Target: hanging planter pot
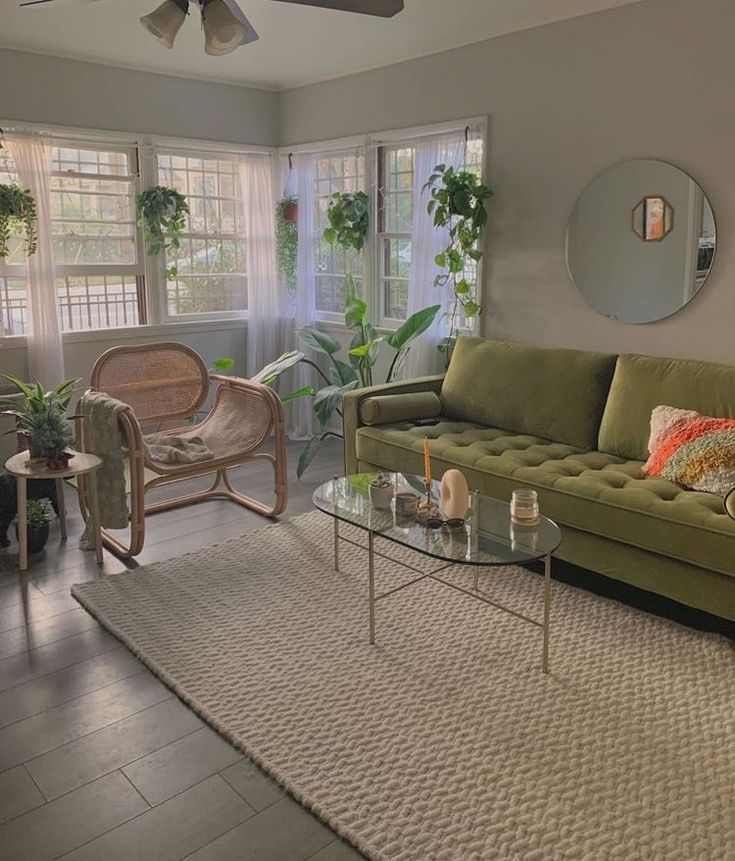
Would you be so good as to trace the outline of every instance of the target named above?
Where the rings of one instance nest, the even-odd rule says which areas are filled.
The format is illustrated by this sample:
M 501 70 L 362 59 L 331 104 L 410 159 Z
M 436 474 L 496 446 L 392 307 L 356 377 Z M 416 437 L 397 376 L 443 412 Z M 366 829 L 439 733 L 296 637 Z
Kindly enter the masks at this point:
M 11 234 L 25 234 L 25 251 L 29 257 L 35 253 L 37 248 L 37 240 L 36 229 L 37 215 L 35 199 L 28 189 L 23 189 L 15 183 L 0 184 L 0 259 L 6 259 L 9 253 L 9 242 Z
M 297 225 L 298 223 L 298 201 L 295 199 L 291 199 L 284 203 L 283 208 L 283 217 L 286 222 L 290 224 Z

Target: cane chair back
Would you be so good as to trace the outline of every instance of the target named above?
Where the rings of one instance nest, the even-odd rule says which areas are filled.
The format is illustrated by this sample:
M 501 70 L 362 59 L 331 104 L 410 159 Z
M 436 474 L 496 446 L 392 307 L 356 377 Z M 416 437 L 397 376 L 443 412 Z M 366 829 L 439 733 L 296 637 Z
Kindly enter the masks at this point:
M 180 343 L 158 343 L 138 346 L 119 346 L 106 351 L 95 363 L 91 376 L 91 387 L 129 405 L 141 425 L 189 418 L 197 412 L 207 398 L 209 387 L 209 375 L 203 360 L 195 351 Z

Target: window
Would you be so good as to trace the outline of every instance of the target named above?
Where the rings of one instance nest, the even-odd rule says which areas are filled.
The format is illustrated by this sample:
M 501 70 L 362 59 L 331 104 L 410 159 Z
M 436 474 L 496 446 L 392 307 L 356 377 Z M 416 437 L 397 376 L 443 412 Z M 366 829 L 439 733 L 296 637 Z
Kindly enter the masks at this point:
M 318 157 L 315 166 L 315 217 L 314 222 L 315 302 L 317 315 L 324 319 L 337 318 L 341 322 L 344 311 L 346 275 L 350 275 L 354 278 L 357 289 L 362 291 L 363 281 L 363 266 L 362 255 L 345 251 L 326 242 L 323 238 L 323 232 L 329 225 L 327 214 L 332 195 L 337 192 L 352 192 L 365 189 L 365 175 L 364 156 L 352 153 Z
M 161 152 L 158 156 L 159 184 L 171 186 L 187 197 L 190 210 L 188 232 L 182 235 L 180 249 L 169 249 L 166 254 L 167 279 L 166 286 L 167 313 L 172 316 L 243 311 L 247 309 L 247 268 L 246 245 L 243 240 L 244 226 L 243 198 L 239 160 L 217 154 L 182 154 Z
M 138 325 L 145 320 L 143 267 L 139 259 L 134 213 L 134 197 L 137 186 L 134 152 L 128 150 L 60 143 L 52 147 L 51 213 L 52 227 L 52 246 L 57 277 L 56 285 L 63 331 L 74 331 Z M 25 255 L 21 238 L 14 238 L 7 261 L 0 261 L 0 335 L 23 335 L 27 330 L 27 305 Z M 17 174 L 7 155 L 0 167 L 0 182 L 17 181 Z
M 376 243 L 379 292 L 378 300 L 381 316 L 385 322 L 405 320 L 407 316 L 409 283 L 411 263 L 411 249 L 414 197 L 417 184 L 423 185 L 428 177 L 416 177 L 414 169 L 415 147 L 409 142 L 379 147 L 377 168 L 379 193 Z M 463 168 L 481 176 L 484 150 L 482 138 L 472 137 L 468 140 Z M 477 282 L 477 266 L 473 262 L 471 270 L 465 271 L 465 277 L 471 285 Z
M 135 326 L 145 322 L 144 274 L 135 221 L 134 197 L 138 186 L 136 157 L 133 150 L 61 143 L 52 149 L 51 215 L 52 221 L 52 240 L 62 328 L 69 331 Z

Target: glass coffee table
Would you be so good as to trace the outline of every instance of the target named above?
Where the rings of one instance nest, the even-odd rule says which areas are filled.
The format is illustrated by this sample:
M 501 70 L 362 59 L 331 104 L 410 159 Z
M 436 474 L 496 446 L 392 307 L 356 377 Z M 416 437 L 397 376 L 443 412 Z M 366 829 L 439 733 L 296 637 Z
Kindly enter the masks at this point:
M 519 526 L 511 521 L 509 504 L 477 493 L 471 494 L 470 509 L 463 527 L 451 531 L 446 527 L 431 529 L 418 523 L 414 516 L 402 516 L 395 506 L 395 493 L 414 493 L 421 498 L 427 498 L 422 477 L 394 472 L 388 476 L 393 482 L 394 498 L 389 509 L 377 509 L 370 501 L 369 484 L 376 474 L 363 474 L 334 478 L 314 491 L 313 501 L 317 509 L 331 516 L 334 522 L 334 569 L 339 572 L 340 541 L 365 549 L 363 545 L 340 533 L 340 522 L 351 524 L 367 532 L 369 632 L 370 643 L 375 644 L 376 603 L 425 580 L 432 580 L 506 612 L 543 630 L 542 670 L 546 675 L 549 670 L 549 651 L 552 554 L 561 544 L 561 531 L 554 522 L 542 516 L 536 524 Z M 544 559 L 544 592 L 542 620 L 532 618 L 495 602 L 480 588 L 479 577 L 482 568 L 524 564 Z M 439 569 L 428 573 L 375 550 L 376 536 L 445 563 Z M 419 575 L 404 584 L 381 594 L 375 594 L 375 554 Z M 441 572 L 455 565 L 474 567 L 473 588 L 465 588 L 441 577 Z M 439 501 L 439 483 L 433 482 L 432 499 Z

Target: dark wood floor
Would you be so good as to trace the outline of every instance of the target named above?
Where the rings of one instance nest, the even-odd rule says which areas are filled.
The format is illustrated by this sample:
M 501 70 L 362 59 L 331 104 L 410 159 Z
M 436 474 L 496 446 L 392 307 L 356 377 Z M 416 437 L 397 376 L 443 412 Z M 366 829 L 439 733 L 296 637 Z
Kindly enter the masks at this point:
M 103 574 L 96 567 L 92 554 L 79 552 L 77 541 L 81 526 L 74 499 L 70 497 L 70 536 L 62 545 L 56 523 L 45 552 L 34 558 L 26 575 L 9 568 L 10 558 L 0 550 L 0 555 L 0 633 L 0 859 L 105 859 L 157 859 L 262 859 L 266 861 L 344 861 L 360 857 L 177 700 L 174 695 L 76 603 L 69 593 L 71 584 L 126 570 L 125 564 L 106 553 Z M 149 537 L 137 565 L 162 560 L 260 527 L 270 522 L 227 501 L 213 501 L 149 518 Z M 331 443 L 301 483 L 292 480 L 287 518 L 310 510 L 313 488 L 341 470 L 341 446 Z M 272 484 L 267 468 L 260 465 L 239 471 L 237 485 L 265 498 Z M 300 447 L 293 443 L 290 447 L 291 473 Z

